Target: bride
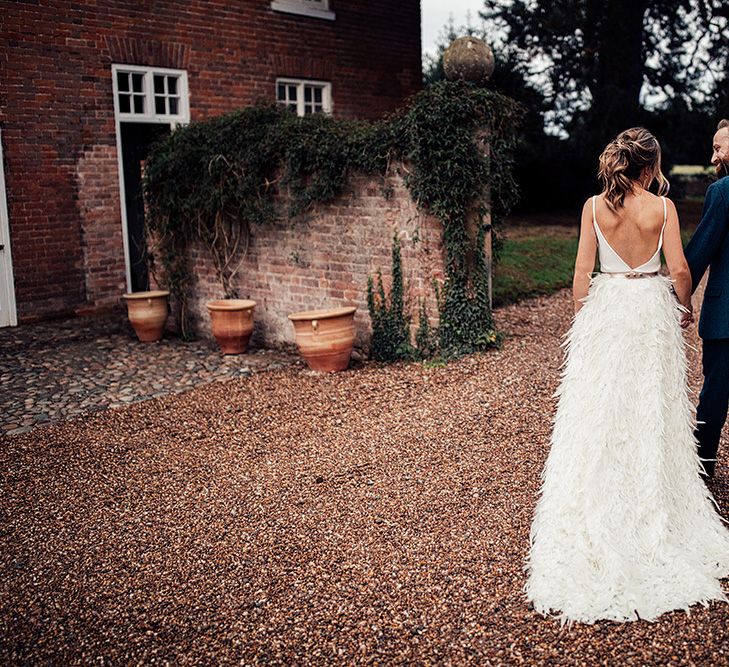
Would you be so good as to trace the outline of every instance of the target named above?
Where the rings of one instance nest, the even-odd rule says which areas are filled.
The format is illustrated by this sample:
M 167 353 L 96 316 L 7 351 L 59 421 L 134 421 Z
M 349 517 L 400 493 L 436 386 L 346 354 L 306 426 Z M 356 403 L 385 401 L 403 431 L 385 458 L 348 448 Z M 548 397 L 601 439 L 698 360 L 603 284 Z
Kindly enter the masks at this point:
M 574 622 L 653 620 L 666 611 L 715 600 L 729 601 L 718 579 L 729 576 L 729 534 L 700 475 L 702 467 L 693 433 L 695 416 L 687 394 L 685 349 L 681 329 L 693 321 L 690 298 L 692 282 L 683 253 L 677 213 L 672 202 L 647 190 L 655 180 L 662 195 L 669 187 L 660 169 L 660 146 L 653 135 L 641 127 L 623 131 L 600 155 L 599 175 L 605 190 L 584 204 L 573 286 L 575 317 L 564 344 L 565 357 L 549 454 L 541 476 L 542 484 L 531 527 L 525 593 L 537 612 L 558 617 L 562 624 Z M 671 278 L 659 274 L 662 249 Z M 591 278 L 597 250 L 601 272 Z

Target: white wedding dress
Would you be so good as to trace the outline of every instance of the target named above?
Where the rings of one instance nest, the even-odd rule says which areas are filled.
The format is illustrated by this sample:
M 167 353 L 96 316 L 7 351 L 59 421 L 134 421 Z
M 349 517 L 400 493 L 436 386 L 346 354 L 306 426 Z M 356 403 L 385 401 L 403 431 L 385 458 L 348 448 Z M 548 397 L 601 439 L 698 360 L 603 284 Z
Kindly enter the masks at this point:
M 684 342 L 680 326 L 681 307 L 672 292 L 670 279 L 659 274 L 663 229 L 654 256 L 640 267 L 630 268 L 610 246 L 595 219 L 593 198 L 593 220 L 602 272 L 592 279 L 589 292 L 564 341 L 565 357 L 549 454 L 541 476 L 542 484 L 530 532 L 530 550 L 526 560 L 526 597 L 540 614 L 554 614 L 563 624 L 575 622 L 653 620 L 664 612 L 714 600 L 729 602 L 719 580 L 729 575 L 729 534 L 699 473 L 702 469 L 693 432 L 696 417 L 687 390 Z M 640 277 L 627 277 L 632 272 L 653 274 Z

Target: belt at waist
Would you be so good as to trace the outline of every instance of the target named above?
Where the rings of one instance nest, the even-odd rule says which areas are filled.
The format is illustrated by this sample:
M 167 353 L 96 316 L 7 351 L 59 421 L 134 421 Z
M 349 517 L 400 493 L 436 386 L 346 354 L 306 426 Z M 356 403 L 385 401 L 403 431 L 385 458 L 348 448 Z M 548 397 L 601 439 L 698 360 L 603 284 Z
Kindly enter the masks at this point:
M 629 272 L 601 272 L 602 275 L 606 275 L 612 277 L 639 278 L 649 277 L 659 275 L 659 271 L 651 272 L 627 271 Z

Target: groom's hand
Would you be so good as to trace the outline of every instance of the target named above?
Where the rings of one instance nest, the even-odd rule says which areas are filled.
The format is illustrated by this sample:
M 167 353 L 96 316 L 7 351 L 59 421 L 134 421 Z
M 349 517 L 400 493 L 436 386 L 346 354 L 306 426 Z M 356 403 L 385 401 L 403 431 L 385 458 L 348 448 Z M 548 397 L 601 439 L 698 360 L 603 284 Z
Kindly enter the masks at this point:
M 685 329 L 689 327 L 694 321 L 694 317 L 692 307 L 686 312 L 682 313 L 680 324 L 681 328 Z

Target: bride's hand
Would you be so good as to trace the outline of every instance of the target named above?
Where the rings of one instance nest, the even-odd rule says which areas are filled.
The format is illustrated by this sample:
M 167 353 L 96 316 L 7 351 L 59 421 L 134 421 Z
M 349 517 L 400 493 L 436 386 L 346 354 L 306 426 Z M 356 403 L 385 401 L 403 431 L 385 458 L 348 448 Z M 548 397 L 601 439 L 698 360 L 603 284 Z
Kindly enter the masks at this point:
M 694 321 L 693 309 L 690 306 L 687 312 L 683 312 L 681 317 L 680 324 L 681 328 L 685 329 L 689 327 Z

